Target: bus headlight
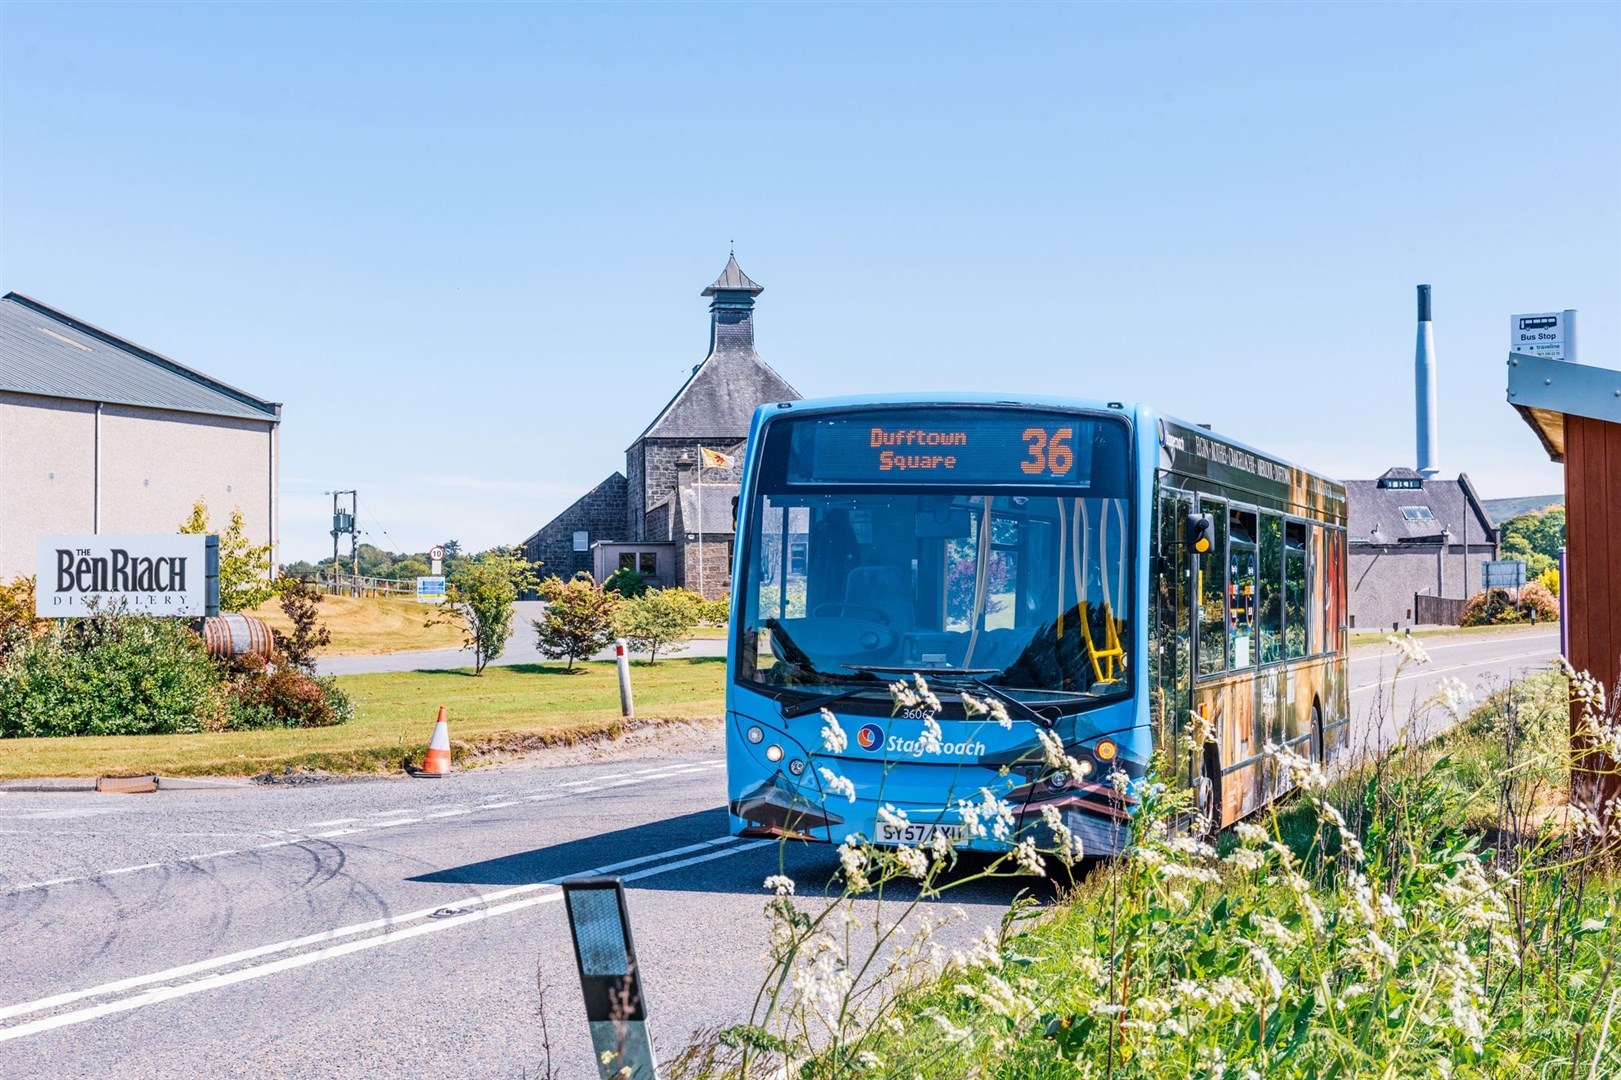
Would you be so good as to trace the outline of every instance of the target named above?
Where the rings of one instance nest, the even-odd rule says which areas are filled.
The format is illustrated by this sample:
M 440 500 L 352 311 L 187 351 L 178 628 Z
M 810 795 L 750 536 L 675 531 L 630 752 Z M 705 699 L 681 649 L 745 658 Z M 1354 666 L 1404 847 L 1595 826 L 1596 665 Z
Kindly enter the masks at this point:
M 779 745 L 773 744 L 765 750 L 765 755 L 768 760 L 774 763 L 780 762 L 784 756 L 784 751 Z
M 1115 743 L 1108 739 L 1100 739 L 1092 749 L 1093 755 L 1101 762 L 1106 764 L 1115 760 L 1118 754 L 1118 749 Z
M 799 777 L 803 775 L 805 771 L 807 763 L 802 759 L 796 758 L 789 762 L 788 769 L 791 774 L 795 777 Z
M 758 726 L 750 726 L 746 731 L 746 737 L 750 743 L 757 744 L 763 741 L 764 733 L 762 729 Z

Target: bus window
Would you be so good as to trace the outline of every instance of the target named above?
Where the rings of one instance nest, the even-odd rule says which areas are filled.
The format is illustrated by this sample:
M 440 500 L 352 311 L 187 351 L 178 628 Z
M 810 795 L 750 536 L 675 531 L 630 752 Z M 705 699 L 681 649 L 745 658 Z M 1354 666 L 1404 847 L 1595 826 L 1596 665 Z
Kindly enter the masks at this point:
M 1327 566 L 1325 547 L 1326 530 L 1322 525 L 1313 524 L 1310 528 L 1309 573 L 1310 592 L 1307 602 L 1308 634 L 1308 648 L 1311 654 L 1318 654 L 1327 650 L 1325 627 L 1326 582 Z
M 1308 654 L 1306 615 L 1307 559 L 1305 523 L 1290 521 L 1284 524 L 1284 645 L 1286 659 L 1300 658 Z
M 1236 670 L 1254 667 L 1256 660 L 1255 637 L 1256 611 L 1256 542 L 1257 522 L 1255 513 L 1234 509 L 1229 512 L 1229 566 L 1227 586 L 1228 608 L 1228 648 L 1230 669 Z
M 1227 665 L 1226 654 L 1226 510 L 1221 503 L 1201 499 L 1200 508 L 1202 513 L 1210 514 L 1213 522 L 1212 550 L 1207 554 L 1198 557 L 1200 583 L 1199 590 L 1200 608 L 1198 662 L 1199 674 L 1206 675 L 1224 671 Z
M 1264 513 L 1260 517 L 1260 570 L 1257 582 L 1256 628 L 1260 663 L 1272 663 L 1282 659 L 1283 606 L 1281 588 L 1283 574 L 1282 541 L 1283 521 L 1275 515 Z

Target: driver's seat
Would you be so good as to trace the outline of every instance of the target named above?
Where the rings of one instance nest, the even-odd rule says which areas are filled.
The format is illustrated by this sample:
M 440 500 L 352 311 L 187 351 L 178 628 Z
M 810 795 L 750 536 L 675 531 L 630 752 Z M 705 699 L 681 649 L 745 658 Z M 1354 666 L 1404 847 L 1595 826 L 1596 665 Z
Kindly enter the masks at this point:
M 909 568 L 895 565 L 856 566 L 847 576 L 845 605 L 870 608 L 883 613 L 890 627 L 900 633 L 912 629 L 916 621 L 912 582 Z

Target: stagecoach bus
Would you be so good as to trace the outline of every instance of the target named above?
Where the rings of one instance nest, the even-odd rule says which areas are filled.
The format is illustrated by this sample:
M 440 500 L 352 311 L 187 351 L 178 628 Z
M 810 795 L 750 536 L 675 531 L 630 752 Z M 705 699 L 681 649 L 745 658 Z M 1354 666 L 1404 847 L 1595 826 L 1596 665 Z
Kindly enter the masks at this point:
M 1242 818 L 1282 792 L 1286 781 L 1262 751 L 1270 741 L 1322 762 L 1347 744 L 1345 494 L 1342 484 L 1140 405 L 1051 398 L 1004 400 L 967 395 L 832 399 L 767 405 L 754 415 L 738 508 L 727 698 L 727 780 L 732 832 L 839 842 L 856 833 L 882 844 L 929 842 L 942 829 L 958 840 L 957 802 L 989 789 L 1012 805 L 1024 828 L 1053 806 L 1093 856 L 1121 850 L 1134 797 L 1109 782 L 1116 770 L 1140 779 L 1158 754 L 1157 779 L 1191 789 L 1196 803 L 1218 826 Z M 896 709 L 888 684 L 920 674 L 939 702 L 939 736 L 927 738 L 925 707 Z M 1081 768 L 1060 772 L 1046 764 L 1039 733 L 1054 733 Z M 965 706 L 964 697 L 1001 703 L 1010 726 Z M 886 804 L 906 811 L 906 825 L 878 812 Z M 845 737 L 824 737 L 825 709 Z

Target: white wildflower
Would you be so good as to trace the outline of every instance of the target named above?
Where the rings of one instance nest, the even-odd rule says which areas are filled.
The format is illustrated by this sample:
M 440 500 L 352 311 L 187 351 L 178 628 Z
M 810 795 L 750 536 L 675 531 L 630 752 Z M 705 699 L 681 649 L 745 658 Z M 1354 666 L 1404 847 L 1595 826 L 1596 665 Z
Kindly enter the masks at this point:
M 1255 922 L 1262 935 L 1283 948 L 1290 948 L 1300 943 L 1299 935 L 1288 929 L 1277 919 L 1269 915 L 1261 914 L 1255 916 Z
M 857 1058 L 857 1064 L 866 1069 L 877 1069 L 882 1067 L 884 1063 L 883 1058 L 871 1051 L 863 1050 L 858 1053 Z
M 891 804 L 886 803 L 879 808 L 877 817 L 879 822 L 894 830 L 904 830 L 909 823 L 906 811 L 895 807 Z
M 1418 640 L 1409 635 L 1392 634 L 1387 636 L 1386 642 L 1396 647 L 1402 656 L 1402 662 L 1410 662 L 1418 664 L 1428 663 L 1431 658 Z
M 923 731 L 919 738 L 919 743 L 923 751 L 929 753 L 941 753 L 944 744 L 943 730 L 934 715 L 930 713 L 923 717 Z
M 773 890 L 777 896 L 790 896 L 794 894 L 795 888 L 795 883 L 793 879 L 785 875 L 778 874 L 769 876 L 764 880 L 764 887 Z
M 823 748 L 832 753 L 836 754 L 844 752 L 847 747 L 847 736 L 842 727 L 830 710 L 825 708 L 820 711 L 824 722 L 821 733 Z
M 959 1028 L 953 1024 L 945 1017 L 938 1013 L 934 1013 L 933 1018 L 941 1030 L 941 1036 L 946 1043 L 954 1043 L 962 1041 L 969 1037 L 968 1029 Z
M 1108 780 L 1116 792 L 1123 795 L 1129 791 L 1131 781 L 1129 775 L 1117 767 L 1109 773 Z
M 834 795 L 843 794 L 851 803 L 855 802 L 856 794 L 853 782 L 847 778 L 837 774 L 825 767 L 819 767 L 818 771 L 822 777 L 829 793 Z
M 1250 953 L 1260 970 L 1271 992 L 1272 999 L 1281 998 L 1284 986 L 1283 976 L 1264 947 L 1258 945 L 1250 946 Z
M 1082 842 L 1063 821 L 1061 812 L 1053 805 L 1042 806 L 1041 811 L 1044 822 L 1053 833 L 1057 856 L 1068 864 L 1082 859 L 1084 853 Z
M 866 872 L 868 857 L 859 835 L 851 834 L 838 849 L 841 866 L 851 892 L 864 892 L 869 887 Z
M 928 856 L 921 849 L 903 846 L 899 846 L 895 852 L 895 858 L 906 872 L 912 877 L 921 879 L 927 875 L 928 869 Z
M 1045 868 L 1033 837 L 1025 837 L 1014 849 L 1014 857 L 1019 866 L 1028 872 L 1037 875 L 1045 876 Z
M 1239 822 L 1234 825 L 1234 831 L 1240 841 L 1246 844 L 1261 844 L 1267 840 L 1269 835 L 1265 829 L 1261 827 L 1248 822 Z
M 938 713 L 942 708 L 937 697 L 933 694 L 924 678 L 919 674 L 913 673 L 913 685 L 918 701 L 932 712 Z
M 1468 685 L 1458 678 L 1448 676 L 1441 679 L 1436 693 L 1430 700 L 1444 709 L 1454 718 L 1461 718 L 1474 701 L 1474 696 Z

